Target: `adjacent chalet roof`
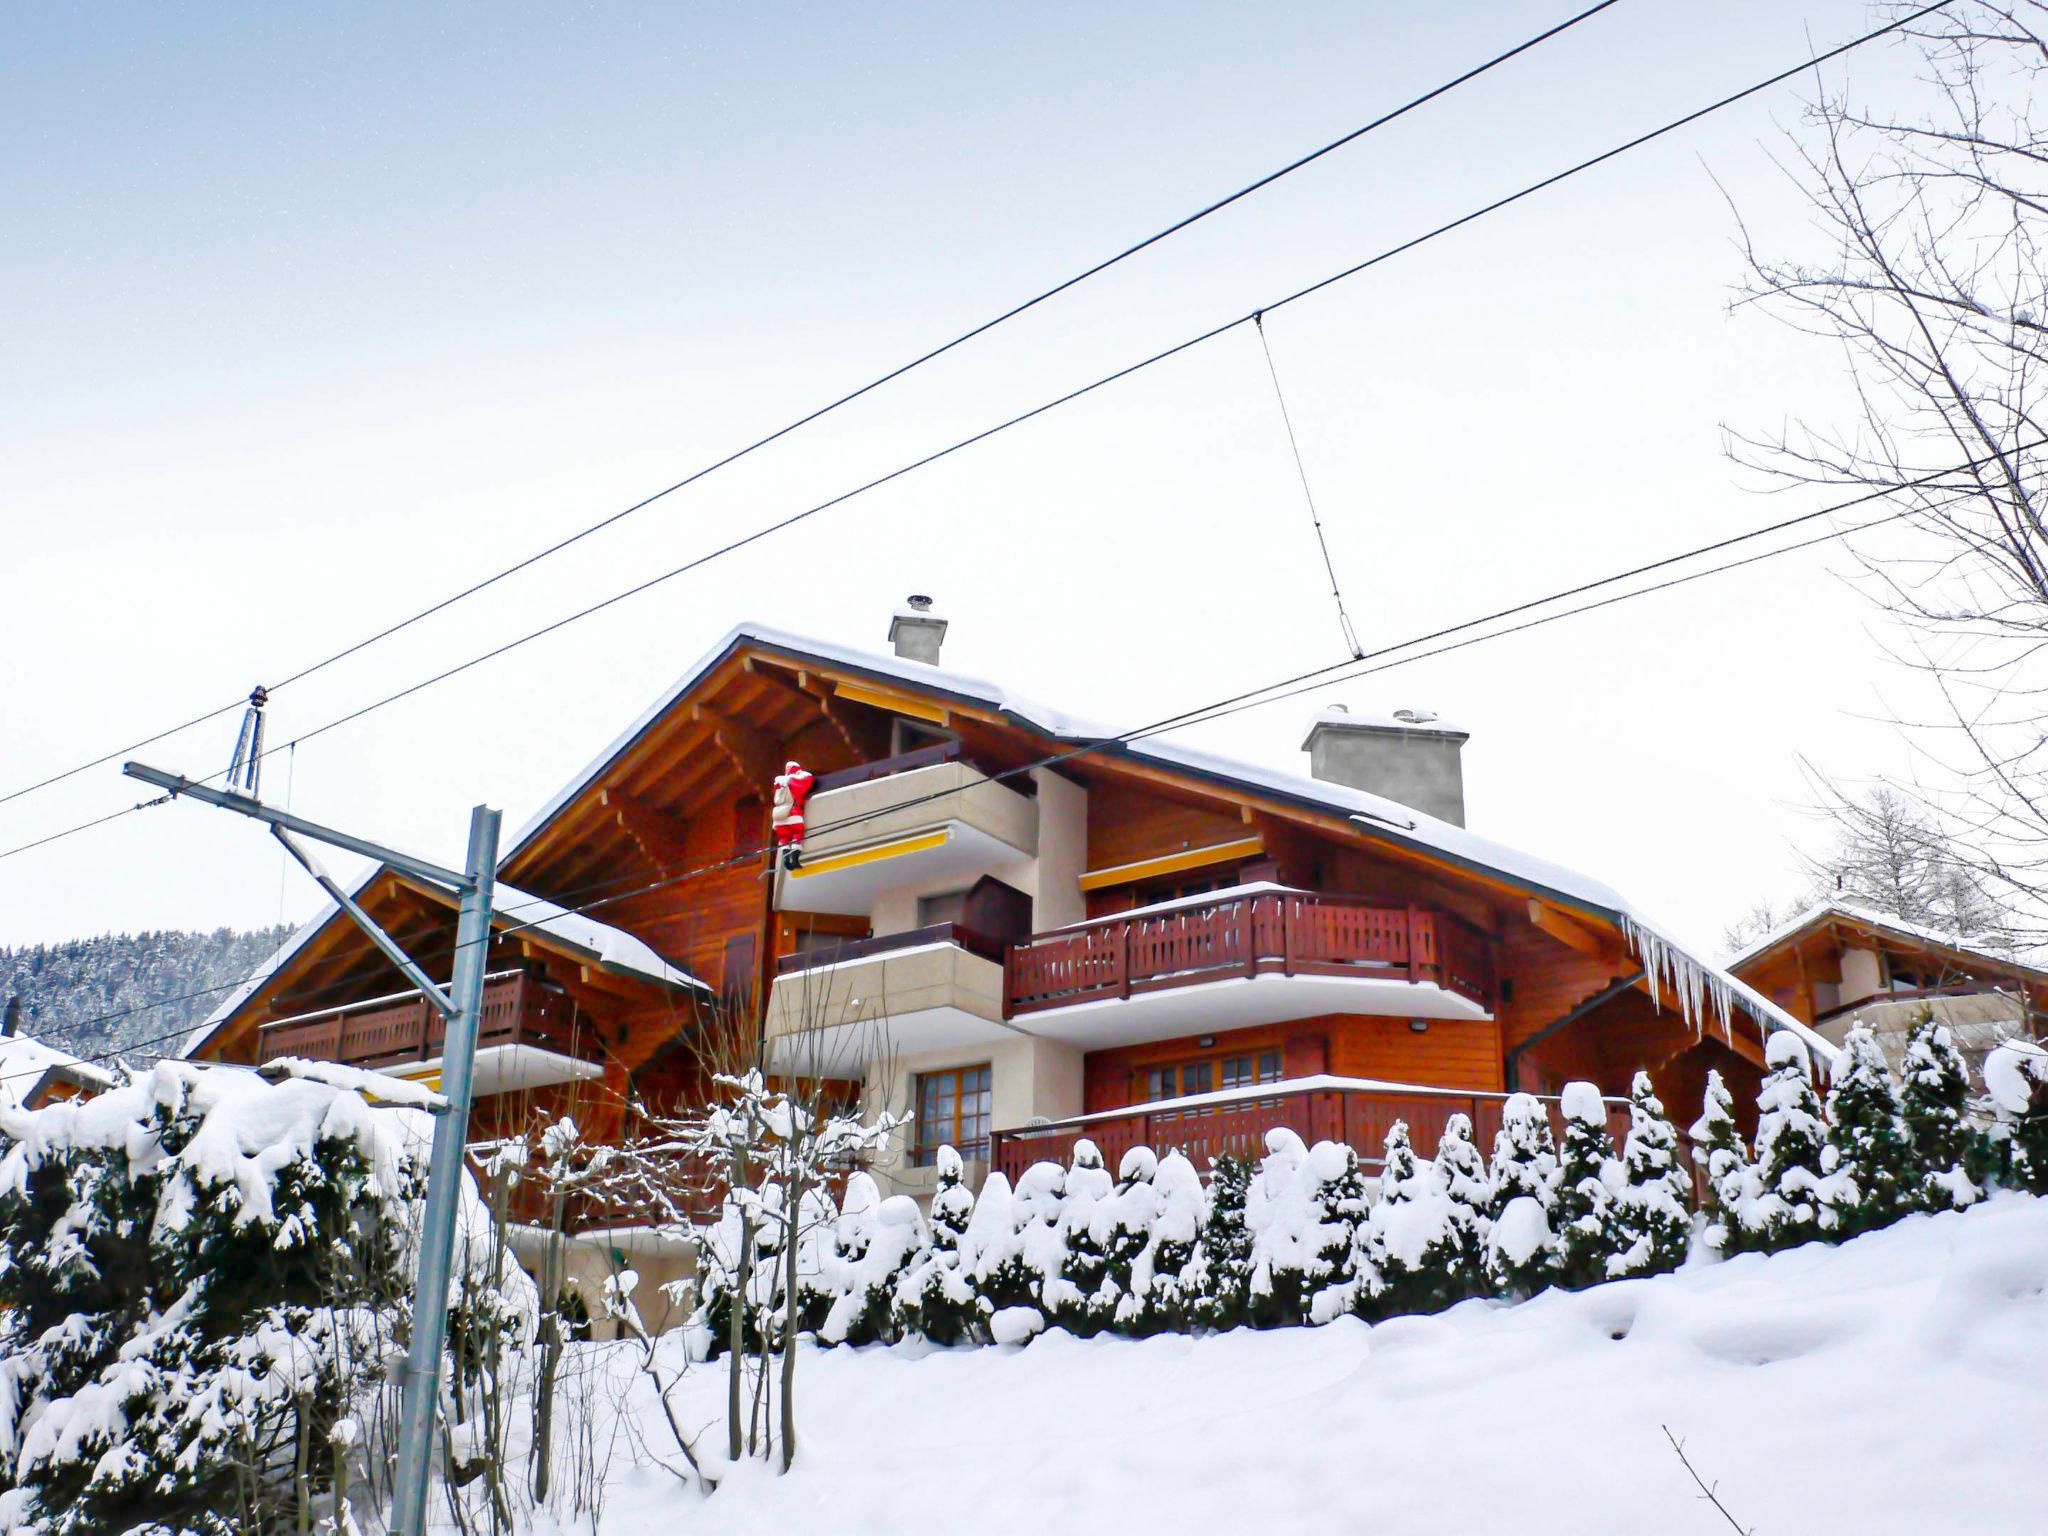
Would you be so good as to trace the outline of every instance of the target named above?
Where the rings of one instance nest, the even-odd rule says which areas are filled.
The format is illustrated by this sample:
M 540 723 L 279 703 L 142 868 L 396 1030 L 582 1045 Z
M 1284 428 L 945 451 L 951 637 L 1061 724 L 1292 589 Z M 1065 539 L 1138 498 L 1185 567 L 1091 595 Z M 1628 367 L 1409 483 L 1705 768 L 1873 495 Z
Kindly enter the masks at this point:
M 630 934 L 499 882 L 495 888 L 493 929 L 518 927 L 555 942 L 586 962 L 617 973 L 635 976 L 675 988 L 710 992 L 702 981 L 669 963 L 643 941 Z M 287 940 L 192 1033 L 180 1053 L 189 1058 L 258 991 L 331 923 L 351 921 L 331 899 Z M 348 889 L 351 898 L 359 898 L 380 877 L 393 871 L 385 864 L 368 868 Z M 454 889 L 408 873 L 401 877 L 409 883 L 444 895 L 452 907 L 458 898 Z
M 34 1108 L 53 1087 L 60 1083 L 95 1092 L 112 1086 L 116 1079 L 112 1072 L 24 1034 L 0 1037 L 0 1103 Z
M 742 649 L 847 670 L 920 693 L 993 711 L 1066 747 L 1085 747 L 1349 819 L 1379 842 L 1412 849 L 1605 918 L 1619 927 L 1642 960 L 1651 988 L 1673 994 L 1687 1019 L 1698 1023 L 1710 1008 L 1725 1021 L 1740 1011 L 1765 1030 L 1790 1029 L 1825 1062 L 1833 1062 L 1837 1049 L 1789 1013 L 1676 939 L 1610 886 L 1558 864 L 1536 857 L 1368 792 L 1231 759 L 1158 737 L 1124 742 L 1118 729 L 1053 708 L 988 679 L 747 622 L 734 627 L 519 829 L 501 863 L 504 868 L 566 807 L 575 801 L 651 728 L 726 660 Z
M 1978 966 L 2007 971 L 2048 983 L 2048 971 L 1973 945 L 1960 935 L 1911 922 L 1897 916 L 1835 898 L 1814 904 L 1764 934 L 1726 962 L 1728 970 L 1747 969 L 1800 938 L 1834 924 L 1892 940 L 1915 950 L 1933 950 Z

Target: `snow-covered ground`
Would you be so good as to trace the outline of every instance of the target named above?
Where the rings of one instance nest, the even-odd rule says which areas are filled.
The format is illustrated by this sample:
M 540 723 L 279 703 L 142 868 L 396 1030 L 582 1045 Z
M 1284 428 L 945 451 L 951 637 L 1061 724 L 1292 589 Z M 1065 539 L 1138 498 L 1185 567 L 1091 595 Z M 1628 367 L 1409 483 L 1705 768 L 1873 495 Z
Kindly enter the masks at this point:
M 1157 1531 L 1180 1533 L 1726 1533 L 1726 1520 L 1703 1502 L 1663 1435 L 1667 1424 L 1740 1521 L 1763 1536 L 1842 1532 L 2019 1533 L 2048 1529 L 2048 1200 L 2003 1196 L 1966 1214 L 1916 1218 L 1838 1248 L 1815 1246 L 1505 1307 L 1473 1302 L 1434 1318 L 1136 1342 L 1047 1335 L 1024 1347 L 936 1351 L 920 1346 L 808 1352 L 799 1363 L 799 1466 L 786 1478 L 749 1467 L 692 1510 L 665 1472 L 614 1467 L 602 1534 L 956 1531 L 981 1536 Z M 690 1423 L 714 1419 L 723 1371 L 697 1367 L 675 1395 Z

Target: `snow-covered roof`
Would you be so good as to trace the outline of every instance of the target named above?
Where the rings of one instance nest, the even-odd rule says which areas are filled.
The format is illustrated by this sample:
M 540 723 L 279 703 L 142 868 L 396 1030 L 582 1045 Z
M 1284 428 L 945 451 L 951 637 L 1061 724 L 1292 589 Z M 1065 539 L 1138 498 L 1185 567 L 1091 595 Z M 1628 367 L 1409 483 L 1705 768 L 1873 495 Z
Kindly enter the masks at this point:
M 1679 942 L 1613 888 L 1559 864 L 1534 856 L 1370 792 L 1225 757 L 1160 737 L 1124 741 L 1120 729 L 1054 708 L 988 679 L 894 656 L 818 640 L 752 621 L 734 626 L 610 744 L 567 782 L 515 835 L 500 867 L 513 860 L 543 828 L 734 650 L 743 645 L 846 668 L 993 710 L 1069 746 L 1100 746 L 1104 752 L 1161 765 L 1349 818 L 1377 837 L 1605 915 L 1619 925 L 1644 961 L 1653 986 L 1676 995 L 1687 1021 L 1701 1027 L 1706 1016 L 1701 1004 L 1710 1001 L 1726 1021 L 1737 1008 L 1763 1028 L 1792 1030 L 1827 1064 L 1837 1049 L 1799 1020 L 1703 957 L 1706 950 Z
M 1782 922 L 1725 962 L 1731 970 L 1750 962 L 1798 934 L 1831 919 L 1842 919 L 1938 948 L 1979 956 L 1992 963 L 2030 971 L 2039 969 L 2004 955 L 1994 954 L 1960 934 L 1916 923 L 1895 915 L 1839 899 L 1830 899 L 1815 903 Z
M 0 1101 L 19 1106 L 31 1098 L 53 1073 L 81 1084 L 99 1088 L 110 1087 L 116 1080 L 112 1072 L 30 1036 L 18 1033 L 0 1038 Z
M 689 973 L 671 965 L 643 941 L 623 931 L 501 883 L 495 885 L 493 924 L 531 929 L 551 936 L 605 967 L 670 986 L 709 992 L 709 987 Z M 342 911 L 331 899 L 281 945 L 196 1028 L 178 1054 L 188 1057 Z M 351 898 L 356 900 L 390 867 L 374 864 L 346 888 Z M 452 888 L 408 874 L 405 878 L 455 898 Z

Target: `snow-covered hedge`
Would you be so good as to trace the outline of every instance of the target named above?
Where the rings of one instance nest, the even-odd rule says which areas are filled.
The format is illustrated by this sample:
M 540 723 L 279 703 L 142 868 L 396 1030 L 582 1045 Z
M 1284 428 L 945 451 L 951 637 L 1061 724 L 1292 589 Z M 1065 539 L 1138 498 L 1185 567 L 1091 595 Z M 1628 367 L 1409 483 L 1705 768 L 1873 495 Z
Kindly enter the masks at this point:
M 28 1112 L 0 1104 L 0 1531 L 48 1533 L 304 1530 L 330 1506 L 337 1473 L 367 1453 L 370 1429 L 391 1415 L 391 1367 L 407 1341 L 429 1120 L 417 1110 L 374 1108 L 347 1085 L 296 1077 L 274 1084 L 246 1070 L 165 1061 L 96 1098 Z M 484 1238 L 485 1213 L 472 1194 L 466 1203 L 466 1286 L 455 1319 L 454 1399 L 483 1364 L 475 1351 L 501 1330 L 519 1331 L 533 1314 L 530 1286 Z
M 1132 1147 L 1112 1174 L 1094 1142 L 1077 1141 L 1070 1166 L 1040 1162 L 1012 1183 L 993 1172 L 978 1200 L 968 1193 L 959 1157 L 944 1148 L 929 1222 L 906 1199 L 883 1200 L 869 1175 L 854 1174 L 837 1221 L 822 1222 L 823 1343 L 858 1343 L 921 1336 L 935 1343 L 1022 1342 L 1048 1327 L 1135 1335 L 1324 1323 L 1336 1317 L 1433 1312 L 1473 1297 L 1513 1298 L 1675 1270 L 1697 1244 L 1711 1255 L 1851 1237 L 1916 1210 L 1958 1209 L 1980 1199 L 1987 1177 L 2024 1186 L 2048 1168 L 2048 1054 L 2014 1045 L 1989 1068 L 2001 1120 L 1987 1137 L 1966 1117 L 1967 1078 L 1947 1032 L 1928 1017 L 1914 1034 L 1902 1088 L 1864 1031 L 1852 1031 L 1826 1101 L 1815 1090 L 1803 1046 L 1788 1034 L 1772 1037 L 1752 1155 L 1721 1077 L 1710 1073 L 1703 1113 L 1690 1132 L 1706 1198 L 1696 1219 L 1682 1142 L 1645 1072 L 1631 1083 L 1628 1136 L 1617 1149 L 1608 1130 L 1608 1103 L 1586 1082 L 1565 1088 L 1561 1147 L 1543 1103 L 1525 1093 L 1509 1096 L 1488 1163 L 1465 1116 L 1451 1116 L 1428 1161 L 1397 1122 L 1380 1151 L 1378 1178 L 1364 1175 L 1356 1149 L 1273 1129 L 1258 1160 L 1218 1157 L 1205 1182 L 1181 1153 Z

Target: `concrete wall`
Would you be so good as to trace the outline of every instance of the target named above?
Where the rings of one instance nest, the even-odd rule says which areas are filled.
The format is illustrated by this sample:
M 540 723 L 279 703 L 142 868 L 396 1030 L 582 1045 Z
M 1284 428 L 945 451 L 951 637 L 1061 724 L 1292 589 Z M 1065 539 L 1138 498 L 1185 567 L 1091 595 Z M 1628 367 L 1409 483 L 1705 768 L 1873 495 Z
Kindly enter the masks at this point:
M 1033 890 L 1033 930 L 1042 932 L 1080 922 L 1087 916 L 1086 903 L 1078 882 L 1087 869 L 1087 790 L 1050 770 L 1033 770 L 1038 789 L 1039 819 L 1038 857 Z

